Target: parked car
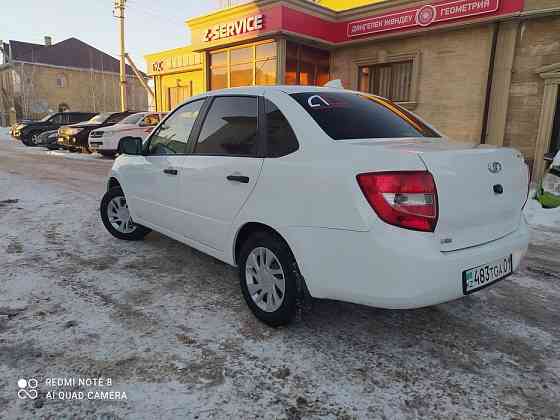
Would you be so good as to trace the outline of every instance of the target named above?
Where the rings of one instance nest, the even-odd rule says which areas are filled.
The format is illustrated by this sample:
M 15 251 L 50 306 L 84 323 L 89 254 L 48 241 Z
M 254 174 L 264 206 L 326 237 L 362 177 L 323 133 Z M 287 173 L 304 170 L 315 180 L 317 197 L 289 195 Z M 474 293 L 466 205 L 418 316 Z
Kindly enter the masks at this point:
M 140 137 L 144 140 L 153 129 L 167 113 L 149 112 L 140 112 L 128 116 L 115 125 L 91 131 L 89 135 L 89 149 L 97 152 L 105 156 L 114 156 L 117 152 L 117 150 L 120 139 L 126 136 Z
M 40 135 L 34 137 L 34 146 L 41 146 L 46 147 L 52 150 L 59 149 L 58 142 L 58 130 L 52 130 L 41 133 Z
M 9 129 L 9 134 L 13 137 L 20 139 L 19 138 L 21 134 L 20 133 L 21 128 L 26 124 L 33 122 L 33 120 L 24 119 L 24 120 L 17 121 L 16 123 L 11 125 Z
M 510 148 L 486 147 L 451 142 L 414 114 L 381 97 L 340 89 L 299 86 L 276 86 L 219 90 L 195 97 L 169 114 L 143 144 L 142 139 L 129 137 L 121 140 L 121 155 L 115 160 L 100 208 L 104 225 L 117 239 L 140 240 L 153 229 L 238 268 L 243 296 L 256 317 L 271 325 L 289 323 L 296 310 L 296 303 L 308 292 L 312 297 L 335 299 L 386 308 L 415 308 L 442 303 L 468 295 L 509 276 L 517 269 L 528 247 L 528 229 L 522 210 L 528 198 L 528 169 L 520 152 Z
M 48 115 L 37 121 L 24 122 L 15 127 L 13 136 L 21 140 L 23 144 L 30 146 L 34 145 L 33 138 L 46 131 L 57 129 L 63 125 L 67 124 L 71 124 L 87 120 L 96 115 L 95 113 L 77 112 L 60 112 Z
M 64 126 L 59 129 L 59 135 L 58 144 L 63 148 L 72 151 L 90 152 L 88 142 L 88 138 L 91 131 L 116 124 L 126 117 L 137 112 L 135 111 L 126 111 L 124 112 L 107 112 L 98 114 L 89 120 L 81 123 Z

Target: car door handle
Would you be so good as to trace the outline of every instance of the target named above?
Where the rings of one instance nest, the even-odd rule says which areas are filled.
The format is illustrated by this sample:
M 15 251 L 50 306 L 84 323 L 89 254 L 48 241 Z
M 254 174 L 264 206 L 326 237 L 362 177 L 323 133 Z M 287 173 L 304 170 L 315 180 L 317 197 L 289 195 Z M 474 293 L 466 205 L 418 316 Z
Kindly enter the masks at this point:
M 168 168 L 163 170 L 164 173 L 170 175 L 178 175 L 178 170 L 170 168 Z
M 249 183 L 250 179 L 249 177 L 240 175 L 229 175 L 228 177 L 227 175 L 227 180 L 232 181 L 243 183 Z

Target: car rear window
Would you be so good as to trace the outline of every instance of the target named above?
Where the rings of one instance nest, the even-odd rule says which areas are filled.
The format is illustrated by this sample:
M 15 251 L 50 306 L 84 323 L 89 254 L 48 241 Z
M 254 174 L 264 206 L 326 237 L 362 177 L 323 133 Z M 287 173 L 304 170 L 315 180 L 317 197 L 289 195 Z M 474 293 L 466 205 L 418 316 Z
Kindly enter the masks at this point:
M 312 117 L 328 136 L 336 140 L 412 137 L 441 137 L 438 133 L 433 130 L 408 111 L 388 100 L 378 97 L 358 93 L 344 92 L 317 92 L 296 93 L 291 95 Z
M 147 114 L 139 113 L 137 114 L 133 114 L 128 116 L 120 121 L 119 124 L 135 124 Z

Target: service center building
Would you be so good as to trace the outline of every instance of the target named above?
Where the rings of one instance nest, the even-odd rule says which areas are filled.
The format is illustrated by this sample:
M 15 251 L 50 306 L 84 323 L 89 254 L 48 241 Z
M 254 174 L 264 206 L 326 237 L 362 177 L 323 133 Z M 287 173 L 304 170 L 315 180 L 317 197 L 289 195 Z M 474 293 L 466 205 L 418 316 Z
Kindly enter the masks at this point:
M 430 1 L 390 0 L 351 9 L 337 11 L 306 0 L 259 0 L 225 9 L 185 22 L 192 33 L 192 45 L 146 56 L 149 74 L 154 78 L 157 110 L 167 111 L 192 96 L 208 90 L 250 85 L 285 84 L 321 85 L 332 79 L 340 79 L 345 87 L 387 97 L 420 115 L 449 137 L 459 141 L 511 146 L 521 150 L 532 167 L 533 179 L 540 179 L 548 158 L 560 149 L 560 0 L 476 0 Z

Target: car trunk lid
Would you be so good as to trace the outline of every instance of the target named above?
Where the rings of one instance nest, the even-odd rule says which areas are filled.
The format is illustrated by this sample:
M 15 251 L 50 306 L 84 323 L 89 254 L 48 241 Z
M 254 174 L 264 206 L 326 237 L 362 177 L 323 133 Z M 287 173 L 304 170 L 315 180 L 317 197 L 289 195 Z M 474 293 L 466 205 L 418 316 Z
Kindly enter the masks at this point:
M 467 248 L 496 240 L 516 230 L 522 217 L 522 210 L 528 194 L 528 171 L 521 153 L 511 148 L 500 148 L 452 142 L 439 139 L 378 139 L 374 140 L 356 140 L 348 142 L 355 145 L 381 147 L 387 150 L 414 153 L 419 157 L 433 177 L 437 188 L 438 218 L 435 234 L 442 251 L 450 251 Z
M 418 141 L 410 143 L 406 148 L 417 153 L 433 176 L 437 189 L 439 213 L 438 223 L 435 232 L 442 251 L 451 251 L 471 247 L 498 239 L 516 230 L 522 216 L 522 210 L 528 194 L 528 171 L 521 154 L 516 150 L 509 148 L 483 147 L 466 144 L 454 144 L 443 141 L 434 143 Z

